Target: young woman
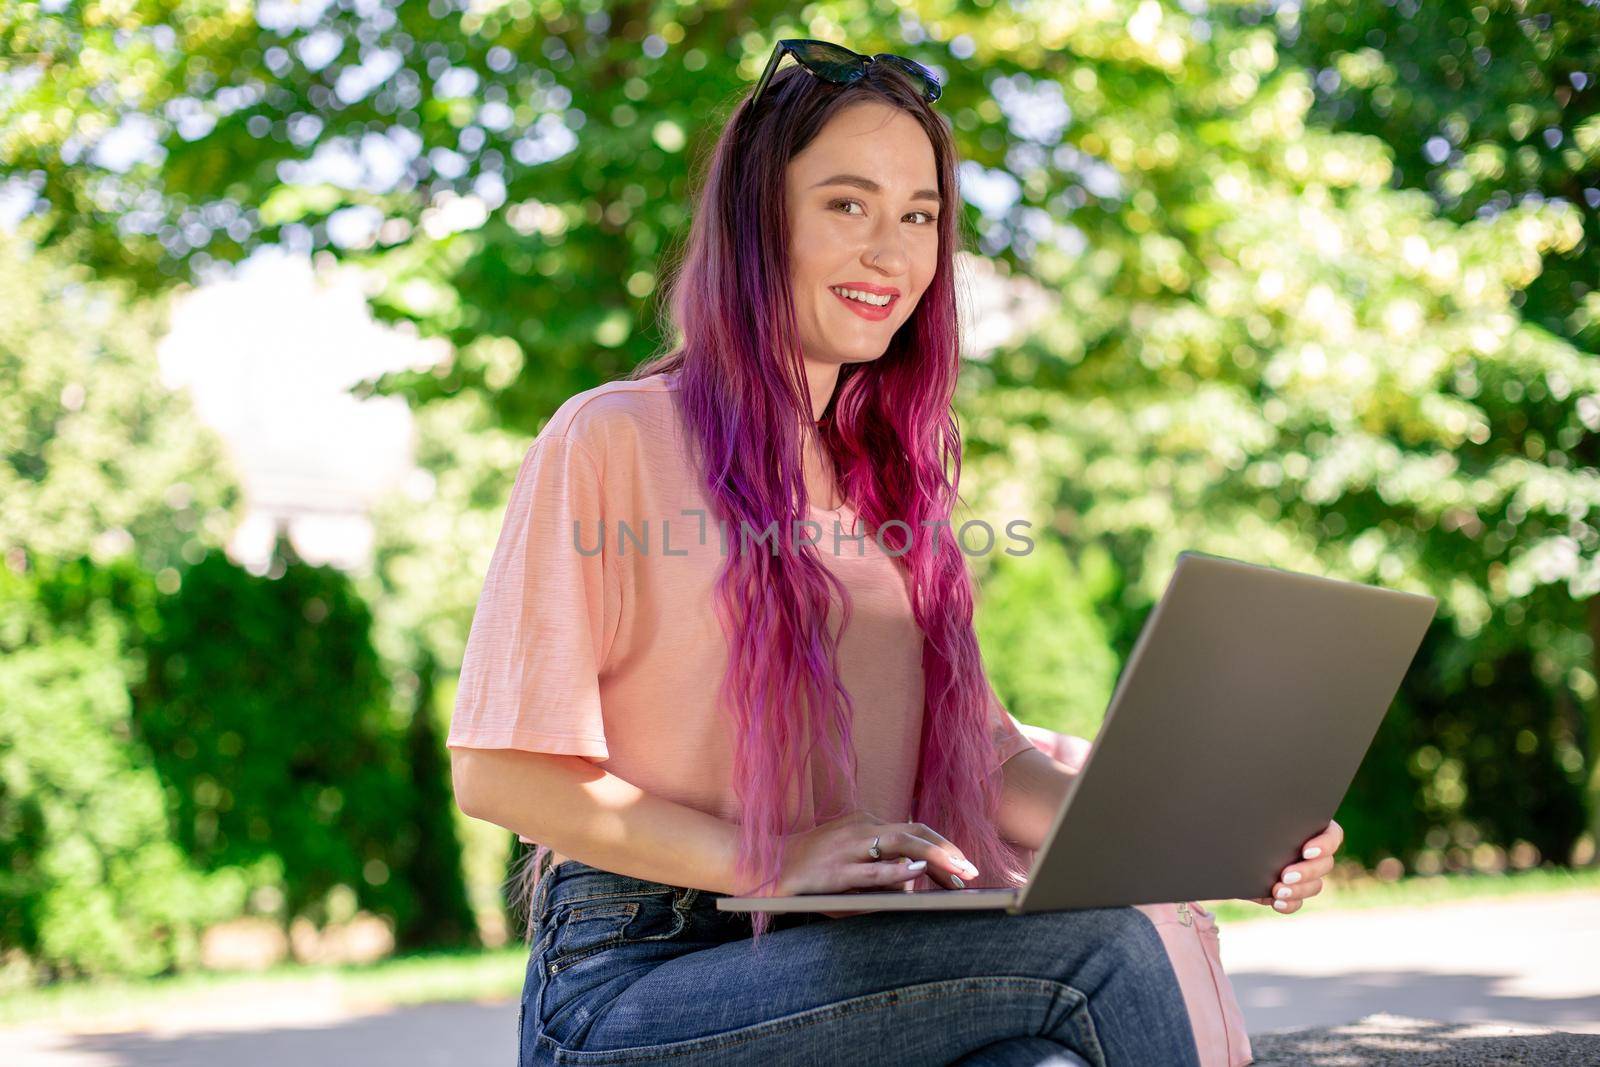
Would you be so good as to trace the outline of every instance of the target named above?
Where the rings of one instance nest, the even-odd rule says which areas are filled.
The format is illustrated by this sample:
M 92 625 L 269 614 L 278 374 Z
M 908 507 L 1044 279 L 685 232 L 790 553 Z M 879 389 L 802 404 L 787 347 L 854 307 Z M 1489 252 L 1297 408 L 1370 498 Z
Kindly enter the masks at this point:
M 931 74 L 898 56 L 863 57 L 824 42 L 781 42 L 755 91 L 738 106 L 714 148 L 685 257 L 667 301 L 680 341 L 627 377 L 571 397 L 534 440 L 518 474 L 469 637 L 449 739 L 458 805 L 540 844 L 514 892 L 528 906 L 530 951 L 520 1018 L 520 1063 L 1195 1064 L 1197 1055 L 1180 990 L 1154 927 L 1131 906 L 1018 916 L 997 912 L 719 913 L 717 896 L 1022 884 L 1018 848 L 1040 847 L 1070 776 L 1020 734 L 986 681 L 972 624 L 973 592 L 964 555 L 951 534 L 962 442 L 950 407 L 958 373 L 956 155 Z M 1301 865 L 1292 898 L 1315 894 L 1337 844 L 1331 826 L 1320 859 Z M 786 52 L 800 63 L 773 72 Z

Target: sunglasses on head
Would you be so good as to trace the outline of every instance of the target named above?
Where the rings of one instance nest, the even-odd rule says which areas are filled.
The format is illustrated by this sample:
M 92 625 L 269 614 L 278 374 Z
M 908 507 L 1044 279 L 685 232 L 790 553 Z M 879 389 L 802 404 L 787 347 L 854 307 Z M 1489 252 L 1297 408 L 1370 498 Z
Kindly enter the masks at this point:
M 845 85 L 859 81 L 866 74 L 868 65 L 877 62 L 889 64 L 909 76 L 920 89 L 924 99 L 930 103 L 938 99 L 942 91 L 942 85 L 929 69 L 914 61 L 898 55 L 883 53 L 867 56 L 830 42 L 808 39 L 785 39 L 778 42 L 753 94 L 751 106 L 753 110 L 784 54 L 792 54 L 799 64 L 816 76 L 831 83 Z

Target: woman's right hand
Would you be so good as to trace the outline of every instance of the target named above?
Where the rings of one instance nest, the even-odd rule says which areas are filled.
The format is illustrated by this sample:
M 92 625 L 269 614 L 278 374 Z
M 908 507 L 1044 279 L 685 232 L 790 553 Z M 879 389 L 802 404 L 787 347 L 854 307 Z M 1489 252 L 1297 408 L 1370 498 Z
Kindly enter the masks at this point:
M 898 888 L 926 871 L 931 879 L 945 888 L 964 888 L 963 881 L 975 878 L 978 872 L 956 846 L 920 822 L 892 823 L 860 809 L 788 838 L 784 866 L 773 895 L 832 893 Z M 873 860 L 867 850 L 877 837 L 881 859 Z M 860 913 L 846 911 L 821 913 L 833 917 Z

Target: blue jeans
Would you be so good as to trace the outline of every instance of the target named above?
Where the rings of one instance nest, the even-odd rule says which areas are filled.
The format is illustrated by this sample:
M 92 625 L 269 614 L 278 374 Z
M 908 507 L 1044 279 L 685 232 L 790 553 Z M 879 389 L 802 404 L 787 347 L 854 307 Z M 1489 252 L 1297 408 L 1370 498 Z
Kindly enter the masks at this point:
M 538 920 L 519 1011 L 519 1065 L 666 1063 L 692 1067 L 757 1064 L 767 1067 L 893 1063 L 987 1065 L 1089 1064 L 1093 1067 L 1198 1067 L 1198 1056 L 1182 994 L 1158 933 L 1141 911 L 1125 906 L 1009 916 L 1003 911 L 874 912 L 834 919 L 815 913 L 780 914 L 754 948 L 749 914 L 715 910 L 718 894 L 615 874 L 568 859 L 542 877 L 531 902 Z

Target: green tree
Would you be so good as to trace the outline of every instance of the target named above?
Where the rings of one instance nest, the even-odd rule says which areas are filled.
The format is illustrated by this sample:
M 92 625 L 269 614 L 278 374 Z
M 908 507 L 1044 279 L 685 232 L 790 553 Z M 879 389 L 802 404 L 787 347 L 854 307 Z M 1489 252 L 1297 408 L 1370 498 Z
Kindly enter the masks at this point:
M 20 950 L 27 964 L 11 977 L 44 980 L 68 977 L 163 974 L 197 964 L 200 933 L 210 924 L 240 914 L 251 889 L 271 883 L 271 869 L 228 865 L 204 872 L 191 861 L 171 833 L 162 782 L 136 734 L 127 682 L 140 668 L 127 639 L 128 619 L 148 612 L 158 595 L 150 577 L 125 559 L 101 569 L 84 559 L 60 566 L 46 558 L 44 573 L 25 577 L 0 566 L 0 948 Z
M 1495 214 L 1523 201 L 1559 200 L 1579 210 L 1586 237 L 1573 246 L 1545 254 L 1541 272 L 1513 297 L 1523 318 L 1591 353 L 1600 348 L 1600 87 L 1600 10 L 1585 4 L 1475 2 L 1362 4 L 1339 0 L 1320 0 L 1285 10 L 1272 21 L 1287 58 L 1314 71 L 1312 120 L 1329 129 L 1368 134 L 1381 138 L 1394 154 L 1393 185 L 1428 192 L 1438 213 L 1459 222 Z
M 1004 489 L 1017 469 L 1029 470 L 1041 509 L 1073 545 L 1106 544 L 1124 581 L 1112 643 L 1124 657 L 1183 548 L 1439 595 L 1440 622 L 1455 638 L 1418 669 L 1437 680 L 1455 731 L 1473 732 L 1502 712 L 1471 685 L 1519 647 L 1537 672 L 1523 683 L 1571 691 L 1528 725 L 1554 776 L 1520 783 L 1555 803 L 1593 773 L 1596 705 L 1580 603 L 1595 591 L 1594 473 L 1573 455 L 1600 425 L 1595 364 L 1567 342 L 1519 316 L 1514 296 L 1538 275 L 1543 255 L 1575 247 L 1583 231 L 1571 204 L 1531 201 L 1469 223 L 1440 218 L 1426 195 L 1390 188 L 1391 154 L 1378 139 L 1309 126 L 1310 76 L 1278 58 L 1272 30 L 1141 5 L 1118 47 L 1078 46 L 1072 72 L 1058 80 L 1071 126 L 1036 145 L 1015 214 L 1052 220 L 1025 267 L 1046 293 L 1061 294 L 1020 340 L 985 359 L 971 385 L 969 435 L 978 481 Z M 1454 838 L 1484 835 L 1466 791 L 1439 787 L 1454 765 L 1441 759 L 1405 792 Z M 1353 854 L 1421 856 L 1425 834 L 1352 839 Z M 1537 404 L 1544 432 L 1524 434 Z M 1474 745 L 1465 759 L 1501 762 Z
M 1013 717 L 1062 733 L 1092 739 L 1099 728 L 1119 673 L 1103 617 L 1112 611 L 1106 600 L 1114 586 L 1107 554 L 1097 546 L 1089 546 L 1080 560 L 1071 560 L 1055 535 L 1031 531 L 1032 545 L 1002 537 L 985 583 L 975 620 L 987 670 L 1001 700 Z M 1007 548 L 1020 554 L 1004 555 Z
M 149 670 L 134 687 L 137 728 L 175 797 L 174 822 L 186 852 L 206 869 L 251 864 L 268 855 L 281 859 L 284 893 L 283 922 L 303 915 L 322 923 L 328 894 L 338 886 L 352 887 L 360 904 L 394 921 L 397 945 L 457 943 L 466 927 L 463 910 L 448 908 L 460 877 L 447 840 L 438 840 L 437 762 L 415 763 L 406 743 L 409 718 L 390 698 L 389 684 L 370 638 L 370 611 L 341 571 L 300 563 L 282 539 L 269 574 L 256 578 L 215 554 L 184 570 L 181 588 L 158 603 L 158 620 L 141 642 Z M 419 795 L 413 767 L 426 787 Z
M 1321 0 L 1301 8 L 1285 8 L 1272 23 L 1289 58 L 1313 71 L 1314 103 L 1308 118 L 1324 128 L 1379 136 L 1393 153 L 1392 186 L 1426 194 L 1438 215 L 1461 223 L 1496 216 L 1518 205 L 1551 202 L 1571 206 L 1583 229 L 1581 239 L 1540 249 L 1540 267 L 1509 295 L 1516 315 L 1592 357 L 1600 343 L 1600 85 L 1600 14 L 1592 5 L 1475 3 L 1362 5 L 1338 0 Z M 1497 746 L 1514 764 L 1536 759 L 1558 778 L 1568 779 L 1586 750 L 1592 839 L 1600 826 L 1600 729 L 1593 714 L 1596 674 L 1600 674 L 1600 598 L 1595 597 L 1592 491 L 1561 495 L 1557 522 L 1525 517 L 1525 507 L 1509 507 L 1500 522 L 1527 527 L 1546 582 L 1565 582 L 1523 607 L 1519 598 L 1506 601 L 1506 615 L 1519 635 L 1486 644 L 1454 698 L 1483 704 L 1479 729 L 1527 716 L 1494 714 L 1518 685 L 1537 691 L 1517 694 L 1513 705 L 1540 704 L 1545 711 L 1518 728 L 1514 744 Z M 1593 397 L 1575 397 L 1581 426 L 1573 424 L 1573 398 L 1560 377 L 1554 389 L 1520 388 L 1527 379 L 1507 379 L 1511 394 L 1496 398 L 1492 382 L 1485 406 L 1497 409 L 1495 444 L 1509 458 L 1549 458 L 1586 486 L 1600 460 L 1595 435 L 1600 419 Z M 1502 797 L 1492 781 L 1467 785 L 1468 797 L 1493 797 L 1500 814 L 1479 816 L 1496 822 L 1530 809 L 1528 798 Z M 1497 763 L 1468 761 L 1493 775 Z
M 0 550 L 18 571 L 30 556 L 113 558 L 131 551 L 151 572 L 178 566 L 226 540 L 242 509 L 242 493 L 221 441 L 195 415 L 186 395 L 162 385 L 155 350 L 165 322 L 165 301 L 135 299 L 124 286 L 96 281 L 83 266 L 65 264 L 59 251 L 33 252 L 15 236 L 0 233 L 0 285 L 5 313 L 0 316 L 0 534 Z

